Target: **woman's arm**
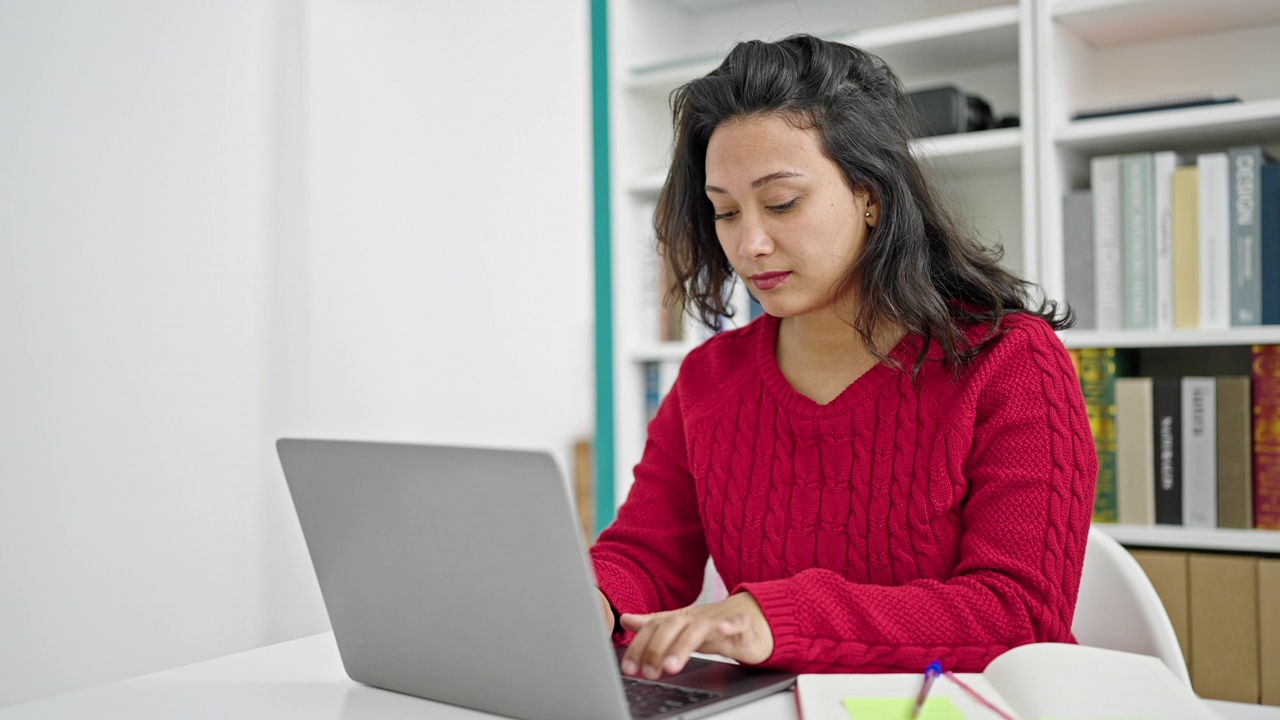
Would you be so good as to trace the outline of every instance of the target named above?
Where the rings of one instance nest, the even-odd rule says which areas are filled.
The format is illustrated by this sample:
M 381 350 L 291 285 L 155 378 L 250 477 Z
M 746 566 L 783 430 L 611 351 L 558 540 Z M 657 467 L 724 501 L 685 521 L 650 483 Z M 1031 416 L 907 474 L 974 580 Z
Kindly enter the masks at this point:
M 648 428 L 649 435 L 641 461 L 635 468 L 633 485 L 615 520 L 601 535 L 589 552 L 598 586 L 618 613 L 641 614 L 684 607 L 695 601 L 702 587 L 708 553 L 693 479 L 688 469 L 680 395 L 680 384 L 679 379 L 668 394 Z M 629 639 L 630 633 L 615 634 L 615 640 L 623 642 Z

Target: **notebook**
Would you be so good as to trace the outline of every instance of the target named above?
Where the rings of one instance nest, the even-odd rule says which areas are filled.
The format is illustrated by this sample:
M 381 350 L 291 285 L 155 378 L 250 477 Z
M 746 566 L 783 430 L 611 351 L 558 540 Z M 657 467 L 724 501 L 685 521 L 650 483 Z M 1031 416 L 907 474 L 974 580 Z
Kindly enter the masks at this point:
M 979 720 L 1002 720 L 1000 712 L 1016 720 L 1075 720 L 1113 718 L 1165 720 L 1223 720 L 1154 657 L 1092 647 L 1057 643 L 1021 645 L 1000 655 L 981 673 L 958 673 L 955 678 L 982 697 L 977 699 L 948 676 L 937 678 L 929 694 L 930 713 L 920 718 Z M 885 720 L 905 717 L 921 686 L 921 674 L 886 674 L 882 675 L 800 675 L 796 689 L 800 720 Z M 988 708 L 983 700 L 999 710 Z
M 469 708 L 530 720 L 616 720 L 698 718 L 792 686 L 795 675 L 703 659 L 692 659 L 684 671 L 655 683 L 620 678 L 617 655 L 604 625 L 565 478 L 550 455 L 540 452 L 424 445 L 283 439 L 276 445 L 345 669 L 352 679 L 372 686 Z

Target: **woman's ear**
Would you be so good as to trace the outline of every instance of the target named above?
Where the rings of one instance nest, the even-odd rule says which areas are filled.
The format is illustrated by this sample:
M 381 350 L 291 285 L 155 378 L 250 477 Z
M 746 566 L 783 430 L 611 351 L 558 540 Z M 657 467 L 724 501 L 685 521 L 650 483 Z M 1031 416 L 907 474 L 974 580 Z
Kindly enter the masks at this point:
M 874 195 L 869 189 L 865 189 L 856 192 L 855 194 L 863 210 L 863 216 L 868 227 L 876 227 L 879 219 L 880 207 Z

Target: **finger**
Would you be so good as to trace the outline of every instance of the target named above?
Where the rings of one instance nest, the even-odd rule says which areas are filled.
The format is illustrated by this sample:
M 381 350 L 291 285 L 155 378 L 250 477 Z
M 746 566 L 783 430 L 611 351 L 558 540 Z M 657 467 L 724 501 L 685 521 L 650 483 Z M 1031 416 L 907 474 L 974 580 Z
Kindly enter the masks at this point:
M 658 622 L 651 623 L 647 628 L 651 631 L 643 648 L 639 653 L 638 658 L 643 676 L 651 680 L 656 680 L 661 676 L 673 642 L 692 621 L 690 614 L 681 612 L 666 615 Z
M 669 674 L 674 674 L 683 670 L 693 652 L 697 651 L 713 639 L 719 630 L 717 621 L 709 618 L 700 618 L 687 624 L 671 643 L 662 662 L 662 669 Z
M 618 618 L 624 629 L 634 632 L 638 632 L 642 628 L 653 620 L 656 614 L 638 614 L 624 613 Z
M 652 628 L 658 617 L 658 613 L 641 615 L 624 613 L 619 619 L 625 629 L 632 631 L 634 634 L 621 662 L 620 668 L 624 675 L 637 676 L 641 674 L 642 655 L 648 643 L 652 633 Z

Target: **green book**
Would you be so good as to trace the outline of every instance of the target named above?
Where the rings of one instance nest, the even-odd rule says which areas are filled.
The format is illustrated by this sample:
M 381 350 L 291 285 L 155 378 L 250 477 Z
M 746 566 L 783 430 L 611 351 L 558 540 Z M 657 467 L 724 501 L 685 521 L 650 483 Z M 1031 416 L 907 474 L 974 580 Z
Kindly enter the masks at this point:
M 1132 365 L 1131 354 L 1112 348 L 1088 348 L 1080 350 L 1080 378 L 1083 397 L 1098 458 L 1098 473 L 1092 520 L 1099 522 L 1116 522 L 1117 518 L 1116 407 L 1115 382 L 1117 377 L 1127 376 Z
M 1155 329 L 1157 312 L 1155 187 L 1154 183 L 1155 165 L 1153 152 L 1125 154 L 1121 157 L 1122 257 L 1122 284 L 1124 291 L 1124 328 Z

